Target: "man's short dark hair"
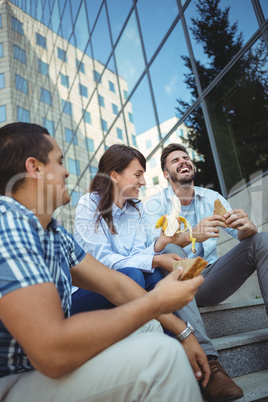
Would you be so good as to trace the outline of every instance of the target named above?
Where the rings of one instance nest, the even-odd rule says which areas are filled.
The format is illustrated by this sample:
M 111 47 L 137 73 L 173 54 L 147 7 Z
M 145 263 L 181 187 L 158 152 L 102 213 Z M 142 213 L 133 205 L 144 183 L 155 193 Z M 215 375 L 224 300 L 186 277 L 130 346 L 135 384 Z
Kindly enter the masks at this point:
M 180 144 L 172 143 L 163 149 L 163 150 L 161 154 L 161 168 L 163 172 L 165 171 L 166 167 L 166 160 L 169 154 L 175 151 L 182 151 L 189 155 L 188 152 L 184 146 Z
M 45 164 L 48 162 L 48 154 L 54 147 L 45 135 L 50 135 L 47 129 L 39 125 L 35 124 L 20 122 L 8 124 L 0 128 L 0 194 L 5 195 L 7 185 L 11 179 L 20 174 L 26 172 L 25 163 L 28 157 L 33 157 Z M 14 183 L 12 187 L 12 193 L 15 193 L 21 185 L 25 178 L 22 174 Z

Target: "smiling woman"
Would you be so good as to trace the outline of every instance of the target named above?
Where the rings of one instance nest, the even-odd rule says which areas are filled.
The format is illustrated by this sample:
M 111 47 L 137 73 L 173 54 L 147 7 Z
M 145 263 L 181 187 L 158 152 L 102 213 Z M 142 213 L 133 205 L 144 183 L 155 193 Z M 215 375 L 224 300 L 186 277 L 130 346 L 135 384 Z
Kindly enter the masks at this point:
M 75 238 L 83 248 L 98 260 L 112 269 L 117 270 L 129 276 L 147 290 L 151 290 L 162 277 L 158 266 L 172 270 L 174 257 L 167 254 L 163 255 L 159 254 L 170 240 L 163 235 L 149 247 L 145 246 L 146 239 L 144 223 L 144 214 L 142 202 L 137 199 L 141 186 L 145 185 L 144 175 L 146 167 L 145 157 L 137 150 L 125 145 L 112 145 L 103 155 L 100 160 L 97 173 L 92 182 L 88 193 L 81 197 L 76 209 L 75 232 Z M 110 308 L 114 306 L 101 296 L 95 293 L 75 288 L 73 292 L 72 314 L 79 312 L 104 308 Z

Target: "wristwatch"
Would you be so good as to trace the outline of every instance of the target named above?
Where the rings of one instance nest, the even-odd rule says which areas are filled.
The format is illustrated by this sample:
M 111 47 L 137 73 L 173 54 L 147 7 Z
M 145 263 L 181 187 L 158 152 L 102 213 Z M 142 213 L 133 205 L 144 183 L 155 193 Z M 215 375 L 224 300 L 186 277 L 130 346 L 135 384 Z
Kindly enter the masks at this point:
M 194 333 L 195 330 L 194 329 L 189 322 L 186 322 L 186 326 L 185 330 L 184 330 L 179 334 L 175 336 L 176 339 L 181 342 L 185 340 L 190 334 Z

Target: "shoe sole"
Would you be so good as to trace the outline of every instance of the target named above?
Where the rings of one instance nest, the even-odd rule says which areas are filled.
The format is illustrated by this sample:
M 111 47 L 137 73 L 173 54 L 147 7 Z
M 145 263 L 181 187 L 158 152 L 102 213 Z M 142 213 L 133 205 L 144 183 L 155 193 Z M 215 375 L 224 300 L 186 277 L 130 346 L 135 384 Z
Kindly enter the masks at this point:
M 205 399 L 205 401 L 210 402 L 228 402 L 230 401 L 239 399 L 243 397 L 244 395 L 243 393 L 242 395 L 232 396 L 228 398 L 222 399 L 206 399 L 206 397 L 204 394 L 203 396 Z

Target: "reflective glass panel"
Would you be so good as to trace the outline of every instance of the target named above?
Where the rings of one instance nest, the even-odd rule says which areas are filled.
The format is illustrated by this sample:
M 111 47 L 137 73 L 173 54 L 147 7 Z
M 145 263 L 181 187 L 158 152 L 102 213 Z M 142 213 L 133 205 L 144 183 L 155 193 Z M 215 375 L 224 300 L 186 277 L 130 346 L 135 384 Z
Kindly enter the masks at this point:
M 268 116 L 267 112 L 268 106 L 268 97 L 267 52 L 265 57 L 264 44 L 260 39 L 236 64 L 213 90 L 208 96 L 206 101 L 222 168 L 227 188 L 229 192 L 234 190 L 241 185 L 241 180 L 245 179 L 247 183 L 251 176 L 257 172 L 265 172 L 268 168 L 268 143 L 267 138 Z
M 177 5 L 176 0 L 142 0 L 137 3 L 138 10 L 142 33 L 146 51 L 147 59 L 149 61 L 154 52 L 159 45 L 161 41 L 173 22 L 178 13 L 178 9 Z
M 83 2 L 81 7 L 76 21 L 75 26 L 74 32 L 76 41 L 76 45 L 81 51 L 85 51 L 85 49 L 88 43 L 89 37 L 89 30 L 87 21 L 86 12 L 85 6 Z
M 85 0 L 87 8 L 87 14 L 89 19 L 90 25 L 90 29 L 92 30 L 101 5 L 102 1 L 103 0 Z
M 107 3 L 112 34 L 114 44 L 115 43 L 128 15 L 132 6 L 132 1 L 130 0 L 107 0 Z
M 137 80 L 141 74 L 145 67 L 142 51 L 140 39 L 138 31 L 136 19 L 134 14 L 132 13 L 127 25 L 115 49 L 115 56 L 117 64 L 118 70 L 119 75 L 127 81 L 128 91 L 130 92 Z
M 152 83 L 160 124 L 174 116 L 177 112 L 177 99 L 181 99 L 185 102 L 191 103 L 191 95 L 185 83 L 185 73 L 187 73 L 182 57 L 182 56 L 187 55 L 187 49 L 182 28 L 180 21 L 174 29 L 156 58 L 150 68 Z
M 262 9 L 265 19 L 268 17 L 268 4 L 267 0 L 260 0 L 260 2 Z
M 102 7 L 102 9 L 93 32 L 92 35 L 92 43 L 94 58 L 103 64 L 107 64 L 106 63 L 111 52 L 111 42 L 108 27 L 107 18 L 106 14 L 105 7 Z
M 136 133 L 138 135 L 148 130 L 156 125 L 156 121 L 153 109 L 152 101 L 149 89 L 148 81 L 147 76 L 145 76 L 137 89 L 124 109 L 125 115 L 126 120 L 131 128 L 130 133 L 132 134 Z M 135 132 L 132 130 L 135 129 Z
M 202 65 L 206 67 L 210 67 L 213 69 L 205 77 L 201 77 L 201 85 L 204 90 L 208 85 L 233 57 L 236 53 L 252 35 L 258 27 L 257 21 L 252 7 L 251 0 L 220 0 L 218 7 L 214 7 L 213 3 L 205 2 L 201 5 L 198 2 L 192 1 L 187 8 L 185 14 L 187 24 L 195 59 Z

